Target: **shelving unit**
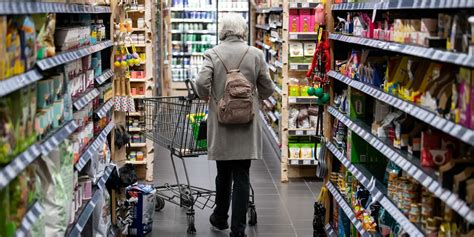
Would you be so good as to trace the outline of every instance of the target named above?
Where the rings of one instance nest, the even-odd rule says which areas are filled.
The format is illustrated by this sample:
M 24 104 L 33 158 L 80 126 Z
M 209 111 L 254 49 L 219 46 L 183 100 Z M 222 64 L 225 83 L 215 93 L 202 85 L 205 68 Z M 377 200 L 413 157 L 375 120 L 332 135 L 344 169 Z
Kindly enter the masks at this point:
M 114 128 L 110 112 L 114 105 L 113 97 L 105 100 L 104 92 L 112 87 L 108 83 L 113 76 L 109 61 L 112 44 L 110 29 L 103 24 L 110 24 L 111 8 L 107 6 L 82 5 L 78 4 L 14 1 L 0 2 L 0 16 L 5 20 L 18 16 L 30 17 L 34 14 L 54 13 L 55 31 L 47 35 L 49 42 L 56 46 L 54 56 L 50 53 L 42 55 L 33 50 L 31 55 L 23 55 L 30 60 L 35 59 L 35 63 L 25 66 L 25 72 L 12 76 L 0 79 L 0 99 L 2 103 L 2 127 L 10 120 L 14 125 L 11 129 L 21 126 L 21 130 L 32 130 L 12 135 L 9 131 L 2 135 L 2 148 L 11 143 L 4 138 L 11 135 L 15 142 L 14 146 L 16 157 L 5 157 L 2 152 L 0 172 L 0 199 L 3 208 L 8 208 L 3 212 L 8 214 L 9 203 L 17 203 L 18 214 L 27 209 L 19 224 L 9 217 L 0 216 L 2 223 L 15 227 L 15 236 L 31 236 L 33 230 L 42 237 L 45 226 L 38 226 L 37 220 L 41 218 L 52 218 L 49 208 L 53 205 L 57 212 L 61 207 L 64 214 L 53 217 L 63 223 L 74 222 L 66 233 L 58 233 L 70 236 L 70 228 L 91 221 L 90 214 L 75 220 L 76 213 L 71 204 L 77 188 L 73 183 L 74 172 L 78 177 L 81 170 L 103 147 L 108 135 Z M 81 42 L 69 42 L 65 39 L 64 46 L 58 33 L 59 29 L 71 34 L 81 22 L 72 23 L 68 20 L 80 15 L 82 23 L 91 27 L 90 39 L 81 33 Z M 46 25 L 46 18 L 39 18 L 29 22 L 34 25 L 32 34 L 34 47 L 40 47 L 38 33 Z M 99 134 L 94 133 L 94 124 L 99 125 L 97 118 L 109 121 L 109 125 Z M 67 200 L 60 201 L 54 198 L 58 183 L 61 183 L 62 194 Z M 5 192 L 11 192 L 16 189 L 29 193 L 16 196 L 4 196 Z M 19 51 L 29 47 L 26 43 L 18 41 L 18 45 L 9 45 Z M 103 177 L 93 188 L 104 189 L 107 178 Z M 92 212 L 95 207 L 84 203 L 78 209 Z M 100 27 L 106 31 L 101 35 L 91 34 Z M 10 111 L 7 105 L 8 101 L 14 102 L 15 111 Z M 19 123 L 17 118 L 27 119 L 33 121 L 32 126 L 23 121 Z M 79 236 L 83 229 L 78 227 L 72 236 Z M 86 146 L 89 141 L 89 147 L 82 154 L 79 146 Z M 74 154 L 82 158 L 80 163 L 75 163 Z M 80 90 L 75 76 L 82 78 Z M 20 29 L 10 27 L 9 34 Z M 108 169 L 105 173 L 110 176 L 112 170 Z M 34 200 L 29 200 L 31 196 L 40 197 Z M 0 235 L 5 233 L 2 224 Z M 55 181 L 42 183 L 46 179 Z M 79 133 L 83 140 L 78 141 Z M 85 126 L 91 129 L 85 132 Z M 5 29 L 0 34 L 7 34 Z M 90 170 L 95 173 L 96 167 Z M 73 220 L 67 219 L 69 214 Z M 35 184 L 41 180 L 41 185 Z M 78 200 L 74 205 L 80 205 Z M 21 64 L 25 63 L 21 57 Z M 72 191 L 68 189 L 71 184 Z M 72 170 L 69 170 L 68 162 Z
M 472 235 L 473 231 L 474 211 L 472 207 L 472 189 L 463 186 L 472 176 L 463 176 L 473 168 L 474 128 L 459 117 L 472 115 L 462 109 L 470 106 L 472 84 L 463 84 L 465 80 L 471 83 L 474 70 L 474 56 L 463 48 L 451 48 L 450 41 L 440 31 L 439 27 L 451 27 L 452 22 L 444 21 L 462 11 L 472 15 L 474 3 L 467 1 L 425 1 L 391 0 L 382 2 L 364 1 L 353 3 L 329 4 L 330 13 L 327 21 L 338 27 L 329 29 L 332 64 L 332 69 L 328 74 L 334 95 L 332 105 L 327 108 L 328 119 L 332 127 L 326 127 L 326 148 L 330 154 L 326 159 L 329 172 L 326 179 L 336 179 L 346 187 L 359 187 L 357 192 L 368 191 L 370 199 L 397 222 L 401 230 L 411 236 L 427 236 L 433 233 L 441 234 Z M 407 28 L 415 25 L 413 32 L 394 28 L 387 33 L 391 35 L 406 34 L 407 38 L 387 37 L 365 34 L 341 28 L 344 23 L 337 24 L 338 19 L 356 19 L 364 13 L 374 25 L 386 22 L 389 28 L 408 19 Z M 376 82 L 363 75 L 364 69 L 374 69 L 372 76 L 381 71 L 380 81 Z M 360 59 L 361 67 L 354 70 L 354 63 L 347 58 L 348 53 L 354 58 L 367 52 L 368 56 Z M 433 35 L 449 43 L 430 47 L 426 46 Z M 419 65 L 436 65 L 452 73 L 446 76 L 442 70 L 427 69 L 423 71 Z M 440 85 L 447 85 L 448 95 L 432 93 Z M 407 70 L 407 78 L 413 85 L 402 80 L 405 74 L 392 74 L 401 71 L 404 65 Z M 440 95 L 448 97 L 449 106 L 442 109 Z M 397 188 L 406 184 L 412 186 L 411 190 L 417 190 L 412 196 L 403 188 Z M 413 86 L 424 82 L 426 76 L 430 79 L 426 85 L 427 89 Z M 456 230 L 445 230 L 443 226 L 467 226 Z M 420 33 L 421 40 L 410 40 L 415 31 Z M 333 195 L 338 190 L 329 182 L 328 188 Z M 437 146 L 438 136 L 442 144 L 450 143 L 453 147 Z M 448 160 L 436 160 L 448 157 L 441 154 L 447 150 L 451 151 Z M 416 27 L 417 22 L 429 27 L 423 30 Z M 467 24 L 467 19 L 462 18 L 454 24 Z M 426 25 L 427 18 L 434 23 L 431 27 Z M 469 38 L 474 33 L 469 31 L 463 34 Z M 430 95 L 433 100 L 432 104 L 426 104 Z M 377 62 L 377 52 L 384 56 Z M 383 68 L 373 68 L 374 61 Z M 422 34 L 428 28 L 432 31 L 427 35 Z M 394 82 L 399 83 L 391 89 L 390 84 Z M 326 227 L 328 234 L 333 224 Z M 331 210 L 325 215 L 328 221 Z M 424 11 L 425 15 L 419 16 L 419 11 Z M 473 43 L 467 42 L 467 47 L 472 47 Z M 333 198 L 338 204 L 337 193 Z M 353 222 L 354 229 L 361 230 Z M 438 71 L 443 77 L 436 76 Z M 350 195 L 356 194 L 353 189 Z M 386 29 L 383 25 L 380 30 Z

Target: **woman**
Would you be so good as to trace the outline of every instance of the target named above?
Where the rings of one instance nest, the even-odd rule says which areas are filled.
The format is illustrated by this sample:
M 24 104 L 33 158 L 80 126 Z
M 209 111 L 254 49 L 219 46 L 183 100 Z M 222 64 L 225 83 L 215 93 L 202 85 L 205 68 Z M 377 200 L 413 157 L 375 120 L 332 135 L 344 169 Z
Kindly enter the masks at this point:
M 226 67 L 231 70 L 237 68 L 256 89 L 253 95 L 253 113 L 258 115 L 259 105 L 259 100 L 268 98 L 274 92 L 274 85 L 269 76 L 268 70 L 263 52 L 255 47 L 249 47 L 246 42 L 247 36 L 247 23 L 241 15 L 235 14 L 228 14 L 221 19 L 219 33 L 220 44 L 204 53 L 204 64 L 196 82 L 197 92 L 200 98 L 209 99 L 208 130 L 208 159 L 216 161 L 217 170 L 216 185 L 216 206 L 210 218 L 210 223 L 215 229 L 222 230 L 229 228 L 227 220 L 232 196 L 231 236 L 245 236 L 246 220 L 246 215 L 249 199 L 249 170 L 252 160 L 260 159 L 262 155 L 262 133 L 260 121 L 256 115 L 249 123 L 234 125 L 223 124 L 218 121 L 217 112 L 217 101 L 223 97 L 227 73 Z

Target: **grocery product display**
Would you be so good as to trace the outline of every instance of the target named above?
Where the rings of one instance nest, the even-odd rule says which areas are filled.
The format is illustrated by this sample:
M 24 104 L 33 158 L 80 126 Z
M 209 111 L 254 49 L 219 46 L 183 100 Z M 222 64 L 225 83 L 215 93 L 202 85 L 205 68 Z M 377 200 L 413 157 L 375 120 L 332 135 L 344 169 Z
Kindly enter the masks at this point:
M 180 95 L 186 93 L 184 81 L 188 79 L 195 79 L 203 63 L 203 54 L 206 50 L 215 46 L 219 41 L 217 31 L 219 23 L 219 19 L 229 12 L 242 14 L 245 19 L 249 20 L 249 5 L 248 1 L 221 0 L 201 1 L 188 1 L 174 0 L 170 2 L 170 16 L 169 23 L 171 27 L 169 37 L 171 45 L 170 47 L 171 53 L 171 80 L 170 84 L 171 94 Z

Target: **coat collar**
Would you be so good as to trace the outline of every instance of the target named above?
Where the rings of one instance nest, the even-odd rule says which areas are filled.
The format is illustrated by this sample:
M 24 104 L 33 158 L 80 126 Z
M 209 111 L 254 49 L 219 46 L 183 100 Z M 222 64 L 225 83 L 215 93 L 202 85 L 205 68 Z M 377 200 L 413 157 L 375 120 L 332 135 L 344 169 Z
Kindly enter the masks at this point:
M 244 42 L 242 39 L 236 36 L 227 36 L 225 40 L 222 41 L 224 42 Z

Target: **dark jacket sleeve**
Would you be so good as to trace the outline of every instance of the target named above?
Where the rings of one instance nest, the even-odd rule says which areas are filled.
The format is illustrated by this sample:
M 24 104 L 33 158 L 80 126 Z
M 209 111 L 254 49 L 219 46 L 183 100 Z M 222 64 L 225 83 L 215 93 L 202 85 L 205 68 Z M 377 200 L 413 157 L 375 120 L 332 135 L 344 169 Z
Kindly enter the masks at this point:
M 199 98 L 206 99 L 210 96 L 211 86 L 212 82 L 214 73 L 214 66 L 211 58 L 209 54 L 209 50 L 204 53 L 204 60 L 203 65 L 199 73 L 198 79 L 196 81 L 196 87 Z
M 257 88 L 260 100 L 261 99 L 266 99 L 272 95 L 275 89 L 275 86 L 272 80 L 271 80 L 267 65 L 267 64 L 264 57 L 263 52 L 260 51 L 259 54 L 260 67 L 260 71 L 258 73 L 257 84 Z

